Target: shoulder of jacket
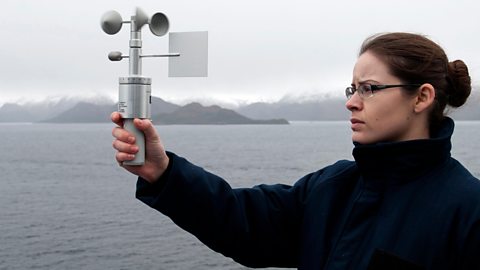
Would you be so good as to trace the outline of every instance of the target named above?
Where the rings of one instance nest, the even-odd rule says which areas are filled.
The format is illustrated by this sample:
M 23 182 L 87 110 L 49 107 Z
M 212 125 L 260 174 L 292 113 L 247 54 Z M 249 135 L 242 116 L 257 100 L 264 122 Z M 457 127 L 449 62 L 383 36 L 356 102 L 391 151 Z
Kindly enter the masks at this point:
M 339 176 L 347 174 L 350 174 L 358 171 L 358 167 L 354 161 L 344 160 L 340 160 L 335 163 L 324 168 L 324 173 L 326 176 L 333 177 Z
M 325 167 L 317 171 L 306 176 L 309 181 L 309 185 L 319 185 L 333 183 L 339 183 L 352 180 L 357 179 L 359 175 L 357 166 L 354 161 L 340 160 L 335 163 L 331 165 Z
M 450 175 L 452 185 L 467 192 L 469 191 L 473 193 L 480 199 L 480 180 L 473 175 L 468 169 L 463 166 L 460 162 L 453 158 L 450 158 L 449 165 L 446 169 Z

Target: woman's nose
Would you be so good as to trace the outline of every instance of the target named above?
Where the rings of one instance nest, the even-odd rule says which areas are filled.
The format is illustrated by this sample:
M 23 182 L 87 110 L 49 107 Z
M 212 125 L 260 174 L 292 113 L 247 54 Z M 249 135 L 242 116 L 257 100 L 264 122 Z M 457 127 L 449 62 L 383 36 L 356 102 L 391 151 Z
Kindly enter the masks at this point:
M 363 101 L 359 95 L 358 92 L 356 92 L 347 100 L 346 104 L 345 104 L 347 109 L 351 111 L 357 110 L 361 110 L 363 107 Z

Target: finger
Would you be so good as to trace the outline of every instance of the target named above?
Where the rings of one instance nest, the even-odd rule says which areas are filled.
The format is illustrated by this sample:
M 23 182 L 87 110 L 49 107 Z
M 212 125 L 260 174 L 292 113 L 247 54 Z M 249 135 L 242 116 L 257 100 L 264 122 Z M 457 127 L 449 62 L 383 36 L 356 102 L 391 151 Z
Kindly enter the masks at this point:
M 135 154 L 137 153 L 139 149 L 138 146 L 123 142 L 119 140 L 114 140 L 112 144 L 113 148 L 120 152 L 123 152 L 129 154 Z
M 132 144 L 135 142 L 135 137 L 130 133 L 124 129 L 119 127 L 115 127 L 112 131 L 112 136 L 121 141 Z
M 121 163 L 125 161 L 129 161 L 135 159 L 135 155 L 131 154 L 129 154 L 121 152 L 117 152 L 115 156 L 118 163 Z
M 121 127 L 123 127 L 123 120 L 120 113 L 118 112 L 112 112 L 111 117 L 112 122 L 116 124 Z
M 140 130 L 144 132 L 146 140 L 153 141 L 160 141 L 159 136 L 155 128 L 152 123 L 149 119 L 134 119 L 134 125 Z

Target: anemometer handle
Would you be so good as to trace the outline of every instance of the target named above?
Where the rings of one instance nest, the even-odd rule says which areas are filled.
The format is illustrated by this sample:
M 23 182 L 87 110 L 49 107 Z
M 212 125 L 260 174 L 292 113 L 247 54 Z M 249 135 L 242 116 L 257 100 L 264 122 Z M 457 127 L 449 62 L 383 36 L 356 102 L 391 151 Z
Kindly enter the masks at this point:
M 124 120 L 124 124 L 123 128 L 129 132 L 129 133 L 135 137 L 135 143 L 137 146 L 139 150 L 138 151 L 135 155 L 135 159 L 130 161 L 123 161 L 123 165 L 140 166 L 144 164 L 145 162 L 145 137 L 142 131 L 139 130 L 135 127 L 133 123 L 133 119 L 129 118 L 125 119 Z

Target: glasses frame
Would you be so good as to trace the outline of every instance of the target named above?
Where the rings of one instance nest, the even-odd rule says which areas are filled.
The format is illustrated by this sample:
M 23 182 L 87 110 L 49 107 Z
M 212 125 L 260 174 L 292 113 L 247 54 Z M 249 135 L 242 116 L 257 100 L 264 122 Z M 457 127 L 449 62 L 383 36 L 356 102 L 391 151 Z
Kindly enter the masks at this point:
M 364 95 L 366 94 L 360 94 L 360 92 L 359 91 L 359 96 L 364 99 L 367 98 L 374 96 L 374 91 L 384 90 L 385 89 L 399 87 L 419 87 L 423 84 L 397 84 L 385 85 L 365 84 L 361 84 L 360 87 L 364 86 L 368 86 L 371 88 L 367 91 L 363 91 L 364 93 L 368 92 L 372 93 L 367 96 Z M 356 93 L 358 89 L 353 85 L 348 87 L 345 90 L 345 94 L 347 98 L 348 99 L 349 99 Z

